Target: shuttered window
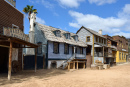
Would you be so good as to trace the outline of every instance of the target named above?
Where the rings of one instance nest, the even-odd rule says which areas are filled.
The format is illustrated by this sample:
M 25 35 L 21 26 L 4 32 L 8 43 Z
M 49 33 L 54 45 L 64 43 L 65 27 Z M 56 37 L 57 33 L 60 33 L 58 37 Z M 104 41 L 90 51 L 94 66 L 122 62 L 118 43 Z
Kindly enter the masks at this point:
M 59 52 L 59 43 L 55 42 L 53 44 L 53 53 L 54 53 L 58 54 Z
M 64 52 L 65 54 L 69 54 L 69 45 L 68 44 L 64 44 Z

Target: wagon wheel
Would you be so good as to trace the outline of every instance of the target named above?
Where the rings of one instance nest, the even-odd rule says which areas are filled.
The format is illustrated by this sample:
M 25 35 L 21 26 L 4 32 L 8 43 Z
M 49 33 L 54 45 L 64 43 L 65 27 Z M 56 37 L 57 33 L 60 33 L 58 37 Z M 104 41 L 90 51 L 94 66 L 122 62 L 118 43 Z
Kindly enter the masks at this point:
M 17 72 L 19 71 L 19 65 L 18 61 L 14 60 L 13 62 L 12 60 L 12 71 L 16 73 Z

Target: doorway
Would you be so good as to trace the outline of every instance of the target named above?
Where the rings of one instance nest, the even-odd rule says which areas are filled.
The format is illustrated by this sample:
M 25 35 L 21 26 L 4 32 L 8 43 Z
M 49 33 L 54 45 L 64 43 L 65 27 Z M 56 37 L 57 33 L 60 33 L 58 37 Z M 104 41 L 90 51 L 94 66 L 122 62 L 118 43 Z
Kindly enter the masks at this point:
M 0 47 L 0 73 L 8 73 L 8 64 L 9 52 L 9 48 L 5 47 Z

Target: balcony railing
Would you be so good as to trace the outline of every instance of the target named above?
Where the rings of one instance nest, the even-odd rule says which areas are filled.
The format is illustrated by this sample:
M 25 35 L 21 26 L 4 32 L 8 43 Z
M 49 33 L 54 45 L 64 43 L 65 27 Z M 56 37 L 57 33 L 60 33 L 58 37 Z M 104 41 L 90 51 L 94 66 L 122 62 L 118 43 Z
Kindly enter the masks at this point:
M 96 52 L 95 54 L 94 52 L 94 57 L 103 57 L 103 53 L 101 52 Z
M 77 54 L 76 52 L 75 57 L 82 58 L 86 56 L 83 54 Z

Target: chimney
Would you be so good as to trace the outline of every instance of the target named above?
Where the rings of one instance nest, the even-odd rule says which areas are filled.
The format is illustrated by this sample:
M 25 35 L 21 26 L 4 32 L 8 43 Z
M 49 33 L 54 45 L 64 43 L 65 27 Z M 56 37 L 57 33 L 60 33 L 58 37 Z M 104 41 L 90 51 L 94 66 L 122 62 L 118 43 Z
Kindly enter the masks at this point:
M 98 33 L 102 35 L 102 29 L 100 29 Z

